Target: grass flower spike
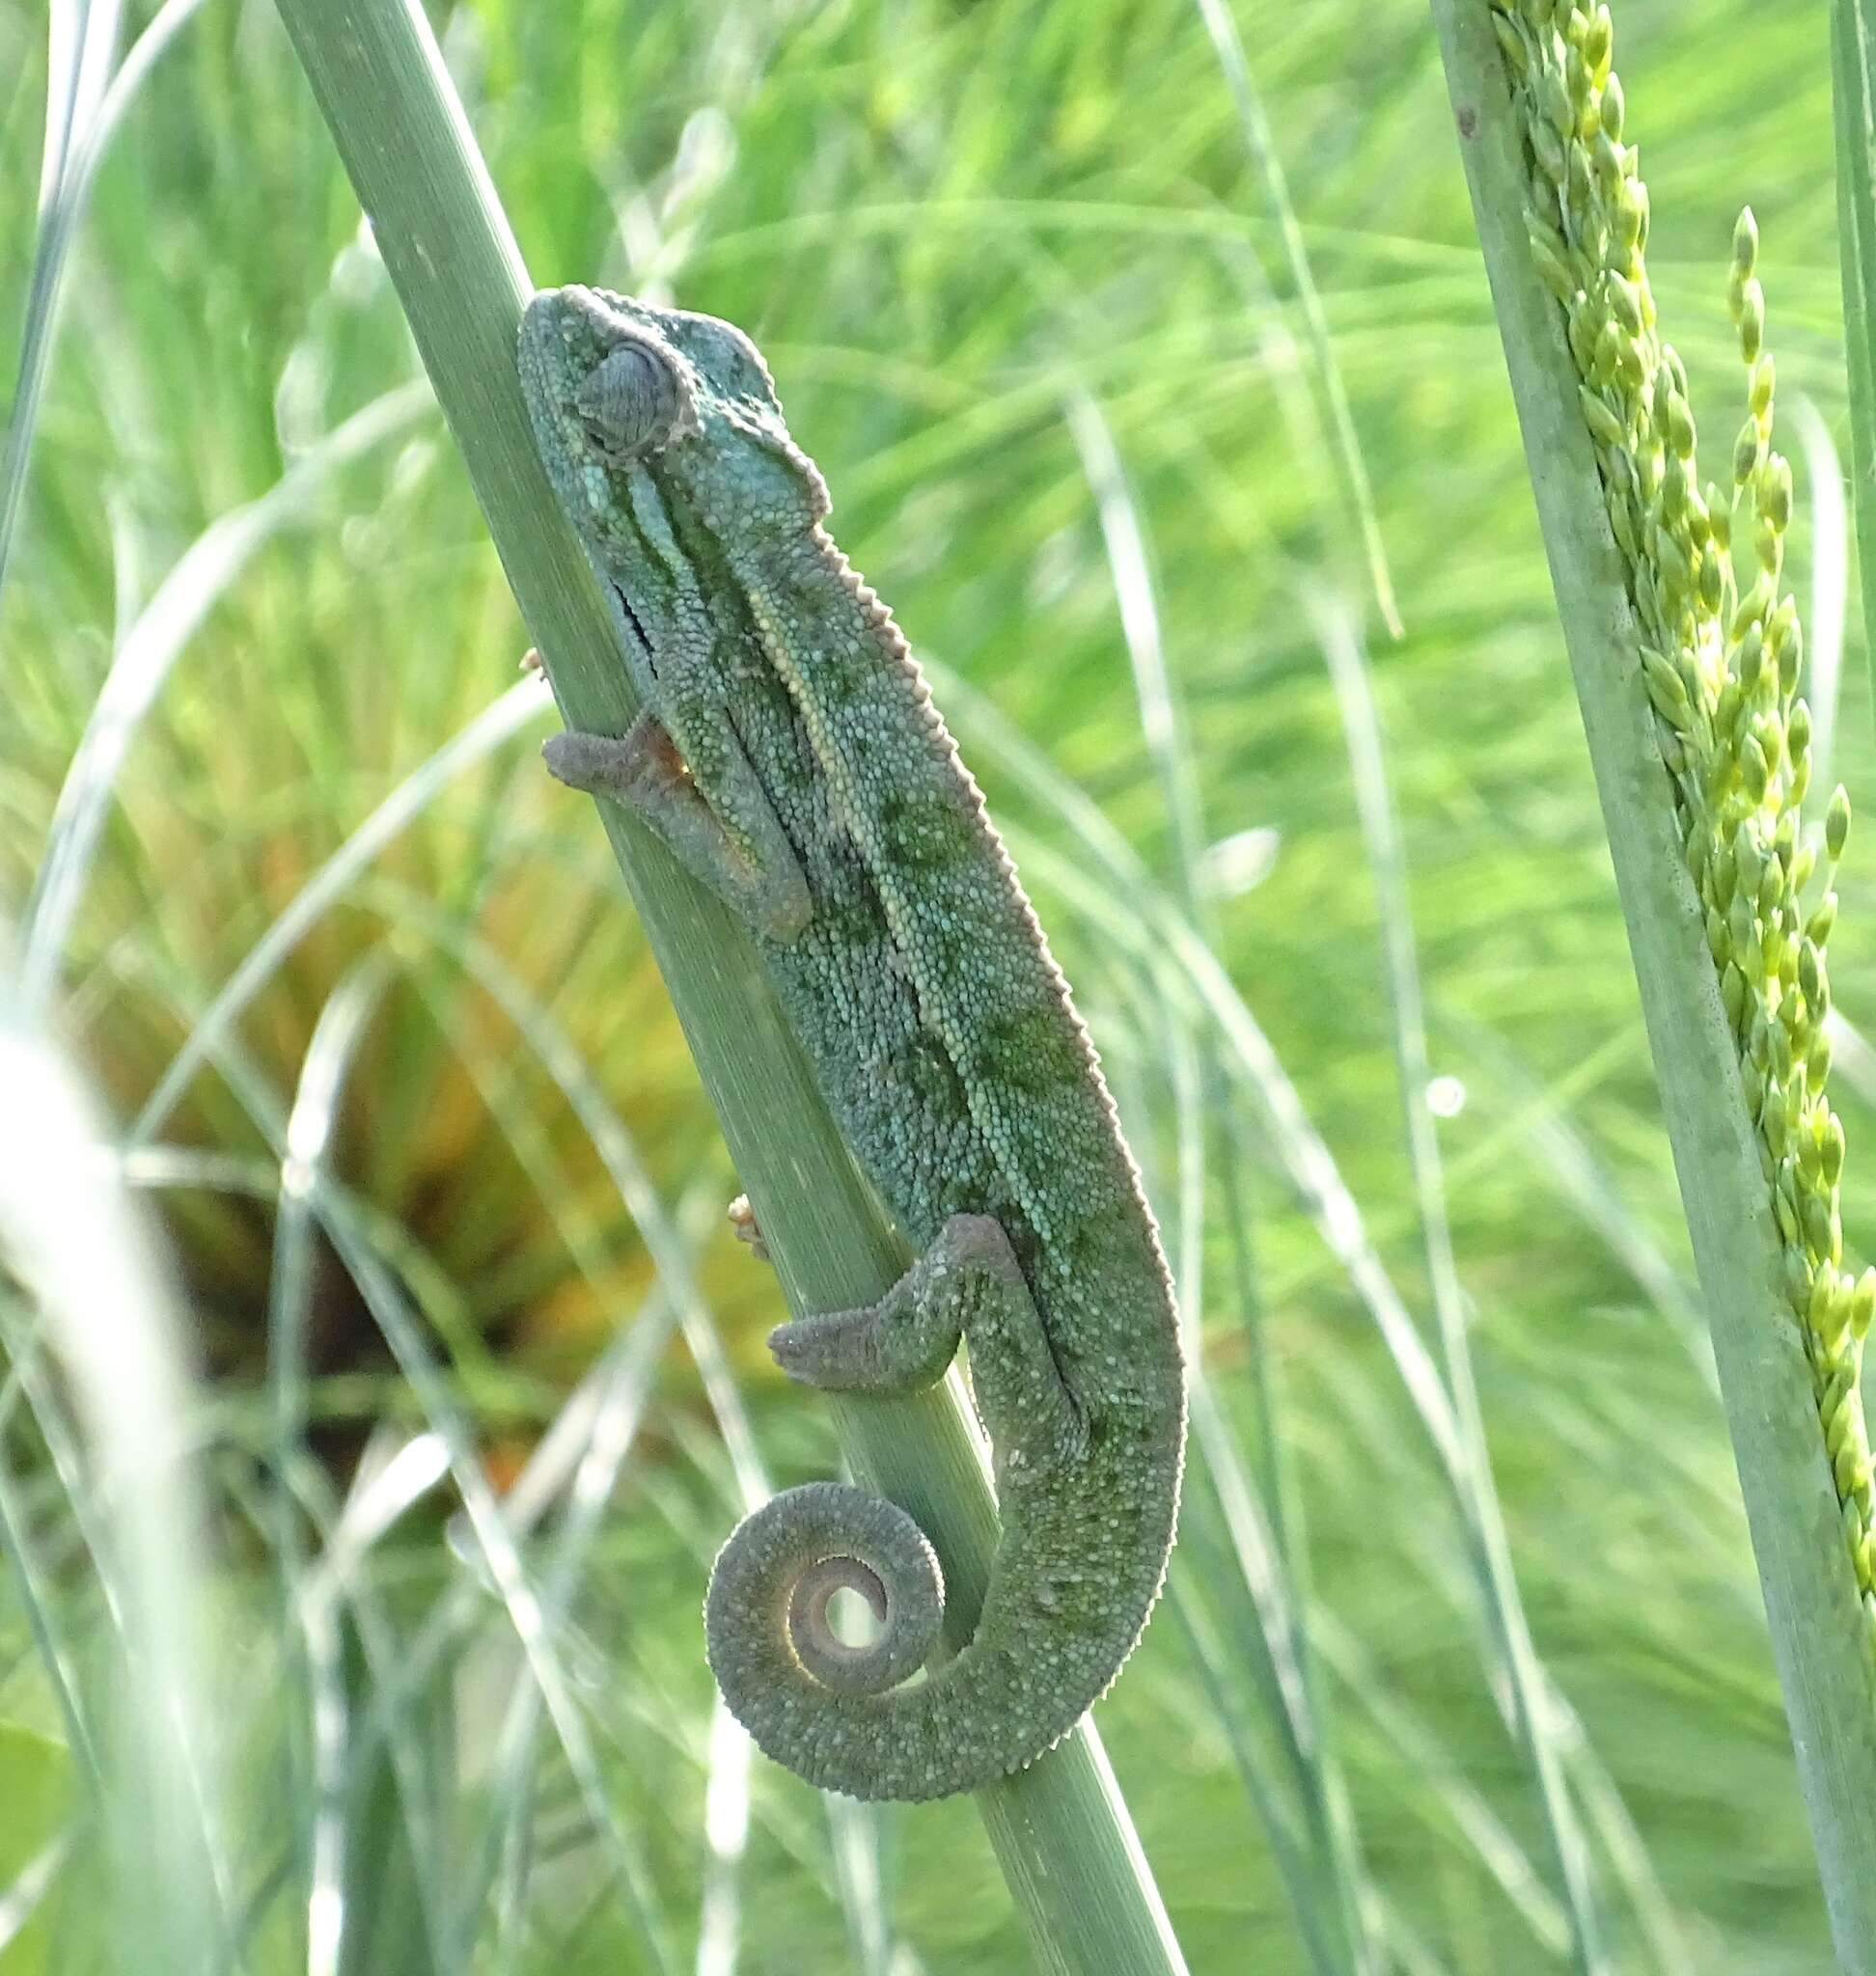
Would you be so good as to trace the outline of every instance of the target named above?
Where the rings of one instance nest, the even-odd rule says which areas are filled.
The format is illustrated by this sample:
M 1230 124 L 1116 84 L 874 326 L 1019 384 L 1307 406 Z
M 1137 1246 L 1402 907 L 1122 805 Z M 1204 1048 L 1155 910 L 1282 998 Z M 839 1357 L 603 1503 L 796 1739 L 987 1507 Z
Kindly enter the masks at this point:
M 1849 800 L 1839 785 L 1828 799 L 1821 837 L 1805 830 L 1799 810 L 1811 780 L 1811 716 L 1800 691 L 1803 646 L 1795 600 L 1781 585 L 1785 537 L 1792 512 L 1792 469 L 1773 446 L 1774 361 L 1767 348 L 1754 217 L 1742 211 L 1734 234 L 1727 298 L 1747 379 L 1747 406 L 1724 484 L 1700 480 L 1685 369 L 1659 332 L 1644 259 L 1650 210 L 1613 60 L 1610 10 L 1522 0 L 1494 12 L 1527 142 L 1527 229 L 1535 264 L 1564 313 L 1585 421 L 1595 443 L 1611 527 L 1624 560 L 1662 757 L 1672 782 L 1685 856 L 1705 910 L 1706 931 L 1783 1249 L 1785 1291 L 1803 1333 L 1851 1559 L 1876 1651 L 1876 1582 L 1869 1447 L 1859 1385 L 1862 1346 L 1876 1304 L 1876 1270 L 1845 1272 L 1838 1202 L 1846 1137 L 1828 1098 L 1830 985 L 1825 947 L 1838 908 L 1834 879 L 1849 832 Z

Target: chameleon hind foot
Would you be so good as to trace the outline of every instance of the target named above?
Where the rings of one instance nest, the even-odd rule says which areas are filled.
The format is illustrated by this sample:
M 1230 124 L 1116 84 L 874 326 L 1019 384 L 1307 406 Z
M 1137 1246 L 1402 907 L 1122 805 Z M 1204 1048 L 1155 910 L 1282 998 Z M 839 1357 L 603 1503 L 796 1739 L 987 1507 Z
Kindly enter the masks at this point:
M 1087 1443 L 1082 1412 L 1063 1382 L 1026 1280 L 1002 1224 L 987 1215 L 955 1215 L 896 1285 L 873 1305 L 807 1317 L 781 1326 L 770 1335 L 770 1348 L 786 1373 L 822 1388 L 896 1392 L 926 1387 L 942 1378 L 963 1338 L 970 1348 L 973 1391 L 994 1445 L 1031 1463 L 1079 1455 Z

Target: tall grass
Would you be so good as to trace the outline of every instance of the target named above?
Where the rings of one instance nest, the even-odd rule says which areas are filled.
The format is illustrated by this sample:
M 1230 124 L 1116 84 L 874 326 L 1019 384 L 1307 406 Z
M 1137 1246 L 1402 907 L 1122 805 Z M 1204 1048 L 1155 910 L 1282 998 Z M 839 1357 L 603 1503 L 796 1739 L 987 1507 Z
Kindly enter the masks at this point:
M 668 293 L 747 323 L 835 490 L 837 533 L 916 638 L 1092 1021 L 1170 1237 L 1202 1369 L 1196 1472 L 1172 1598 L 1099 1720 L 1173 1926 L 1194 1968 L 1813 1970 L 1828 1951 L 1795 1783 L 1596 818 L 1431 48 L 1418 0 L 1234 9 L 1235 39 L 1192 6 L 704 7 L 597 1 L 547 14 L 483 4 L 438 16 L 451 69 L 535 273 Z M 524 635 L 324 129 L 268 9 L 174 10 L 87 181 L 41 165 L 46 100 L 93 117 L 111 88 L 106 11 L 0 2 L 0 286 L 42 386 L 13 400 L 21 493 L 0 605 L 0 892 L 33 946 L 33 1033 L 97 1083 L 116 1168 L 158 1217 L 193 1376 L 173 1387 L 206 1542 L 184 1577 L 209 1639 L 212 1866 L 174 1909 L 214 1967 L 769 1968 L 1020 1967 L 1021 1927 L 966 1806 L 877 1813 L 825 1804 L 749 1752 L 714 1712 L 695 1610 L 711 1549 L 752 1498 L 835 1463 L 824 1410 L 778 1387 L 759 1347 L 778 1299 L 716 1226 L 732 1180 L 661 987 L 586 816 L 538 777 L 536 689 L 510 689 Z M 93 1967 L 81 1930 L 134 1891 L 93 1843 L 121 1758 L 104 1699 L 114 1624 L 91 1552 L 120 1533 L 44 1313 L 17 1280 L 0 1296 L 0 1963 Z M 1782 381 L 1843 437 L 1823 49 L 1740 0 L 1630 22 L 1623 78 L 1648 117 L 1655 286 L 1697 377 L 1730 362 L 1710 269 L 1743 198 L 1776 244 Z M 1853 847 L 1833 957 L 1839 1010 L 1856 1024 L 1869 917 Z M 1857 788 L 1869 731 L 1852 667 L 1836 770 Z M 1480 1516 L 1502 1519 L 1516 1584 L 1481 1569 Z M 1868 1226 L 1870 1183 L 1851 1165 L 1845 1226 Z
M 1835 917 L 1835 872 L 1847 841 L 1849 802 L 1839 785 L 1825 814 L 1821 903 L 1802 896 L 1818 849 L 1799 811 L 1812 771 L 1799 624 L 1781 569 L 1793 498 L 1791 466 L 1771 445 L 1773 383 L 1751 208 L 1734 225 L 1728 300 L 1752 387 L 1726 492 L 1699 480 L 1686 373 L 1658 324 L 1644 260 L 1650 209 L 1613 50 L 1610 9 L 1561 17 L 1542 4 L 1483 14 L 1439 9 L 1443 53 L 1649 1028 L 1839 1962 L 1848 1970 L 1876 1969 L 1876 1623 L 1869 1551 L 1870 1465 L 1859 1381 L 1876 1277 L 1845 1273 L 1837 1193 L 1846 1137 L 1822 1089 L 1830 1059 L 1826 941 Z

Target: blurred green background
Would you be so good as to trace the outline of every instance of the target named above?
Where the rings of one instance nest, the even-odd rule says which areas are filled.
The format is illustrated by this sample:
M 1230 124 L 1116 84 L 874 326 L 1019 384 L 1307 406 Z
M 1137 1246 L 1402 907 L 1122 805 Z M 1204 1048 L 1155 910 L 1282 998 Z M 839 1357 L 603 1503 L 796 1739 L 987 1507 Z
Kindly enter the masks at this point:
M 841 544 L 888 598 L 929 670 L 1102 1048 L 1186 1291 L 1253 1523 L 1222 1516 L 1205 1476 L 1163 1610 L 1098 1721 L 1194 1970 L 1499 1972 L 1570 1966 L 1559 1878 L 1450 1481 L 1374 1320 L 1390 1290 L 1434 1336 L 1423 1194 L 1416 1194 L 1387 944 L 1411 938 L 1474 1373 L 1519 1585 L 1559 1704 L 1541 1726 L 1586 1835 L 1612 1971 L 1809 1972 L 1829 1966 L 1818 1897 L 1634 988 L 1431 34 L 1417 0 L 1233 0 L 1249 96 L 1193 0 L 483 0 L 429 10 L 537 281 L 589 280 L 733 317 L 755 336 L 833 493 Z M 212 1541 L 187 1590 L 207 1615 L 221 1960 L 201 1967 L 304 1967 L 317 1894 L 343 1888 L 340 1967 L 1001 1970 L 1024 1965 L 1021 1935 L 969 1804 L 835 1810 L 715 1728 L 697 1614 L 756 1450 L 777 1483 L 837 1463 L 824 1409 L 784 1388 L 760 1342 L 781 1314 L 717 1209 L 735 1188 L 688 1059 L 589 810 L 541 773 L 534 748 L 552 724 L 526 685 L 466 761 L 435 753 L 509 689 L 527 641 L 400 315 L 271 6 L 206 0 L 128 97 L 67 262 L 56 340 L 0 594 L 0 911 L 52 984 L 54 1024 L 129 1145 L 124 1171 L 156 1219 L 198 1386 L 185 1431 Z M 1813 661 L 1829 667 L 1843 609 L 1839 456 L 1846 447 L 1823 0 L 1621 0 L 1621 74 L 1654 209 L 1649 269 L 1712 448 L 1741 415 L 1724 304 L 1727 243 L 1752 204 L 1803 515 L 1794 537 Z M 118 1506 L 92 1474 L 26 1300 L 0 1272 L 0 1971 L 113 1967 L 91 1858 L 85 1723 L 104 1722 L 112 1611 L 96 1568 Z M 93 9 L 0 0 L 0 358 L 11 375 L 29 325 L 48 88 Z M 557 1585 L 554 1723 L 506 1714 L 534 1676 L 455 1518 L 437 1432 L 513 1502 L 549 1504 L 520 1554 Z M 1321 1747 L 1288 1753 L 1254 1634 L 1246 1527 L 1277 1529 L 1282 1597 L 1301 1613 Z M 67 892 L 45 875 L 72 755 L 117 662 L 97 840 Z M 1196 1011 L 1153 914 L 1188 915 L 1273 1059 L 1260 1078 Z M 1876 1058 L 1840 1039 L 1847 1227 L 1876 1211 Z M 617 1187 L 621 1161 L 694 1249 L 702 1303 L 653 1350 L 679 1292 L 661 1282 Z M 297 1096 L 356 1249 L 281 1203 L 282 1133 Z M 1833 967 L 1853 1027 L 1876 962 L 1868 845 L 1852 844 Z M 1870 714 L 1860 633 L 1850 634 L 1831 768 L 1867 808 Z M 1405 862 L 1405 912 L 1360 820 L 1391 794 Z M 1117 884 L 1090 804 L 1150 880 Z M 281 1410 L 304 1422 L 288 1493 L 275 1455 Z M 361 838 L 377 806 L 415 778 L 398 830 Z M 225 1031 L 204 1026 L 244 962 L 254 971 Z

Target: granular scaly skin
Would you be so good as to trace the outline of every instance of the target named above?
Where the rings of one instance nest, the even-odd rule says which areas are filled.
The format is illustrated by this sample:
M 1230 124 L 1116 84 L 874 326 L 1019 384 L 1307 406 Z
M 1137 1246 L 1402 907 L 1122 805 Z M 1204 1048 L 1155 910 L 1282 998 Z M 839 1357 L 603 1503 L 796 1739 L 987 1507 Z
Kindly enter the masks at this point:
M 622 656 L 648 711 L 622 739 L 566 734 L 548 745 L 562 779 L 630 805 L 747 922 L 844 1138 L 920 1259 L 876 1306 L 785 1324 L 771 1342 L 791 1376 L 831 1388 L 903 1390 L 940 1379 L 963 1335 L 994 1462 L 1003 1530 L 979 1624 L 961 1653 L 909 1683 L 938 1641 L 943 1578 L 923 1534 L 895 1505 L 830 1484 L 784 1493 L 732 1532 L 714 1568 L 705 1611 L 708 1657 L 730 1706 L 766 1752 L 819 1786 L 867 1798 L 927 1798 L 985 1785 L 1050 1749 L 1115 1680 L 1158 1596 L 1175 1521 L 1184 1439 L 1184 1379 L 1170 1284 L 1151 1219 L 1088 1040 L 1007 859 L 899 632 L 824 532 L 825 485 L 789 435 L 761 358 L 730 324 L 574 287 L 536 296 L 520 335 L 520 371 L 543 464 L 608 595 Z M 883 1607 L 880 1638 L 849 1650 L 826 1628 L 827 1596 L 844 1586 Z

